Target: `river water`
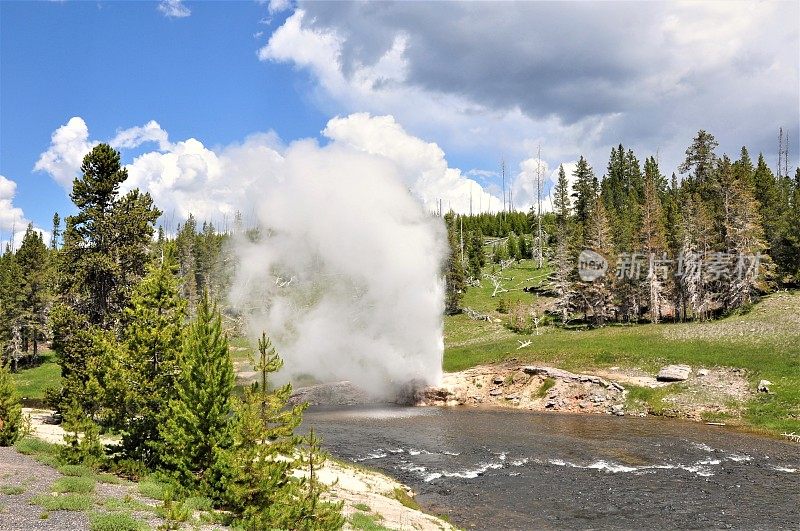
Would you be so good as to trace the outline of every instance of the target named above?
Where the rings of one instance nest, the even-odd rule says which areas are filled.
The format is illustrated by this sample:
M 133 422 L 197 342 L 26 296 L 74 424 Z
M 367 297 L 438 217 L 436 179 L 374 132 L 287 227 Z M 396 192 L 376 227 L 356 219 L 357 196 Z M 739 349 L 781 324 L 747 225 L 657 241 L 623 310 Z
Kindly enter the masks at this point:
M 739 433 L 725 428 L 665 419 L 538 413 L 494 409 L 371 407 L 335 409 L 311 409 L 305 413 L 304 427 L 313 427 L 329 452 L 338 457 L 380 470 L 411 486 L 420 504 L 430 512 L 447 515 L 458 527 L 483 529 L 621 528 L 628 529 L 676 528 L 800 529 L 800 445 Z

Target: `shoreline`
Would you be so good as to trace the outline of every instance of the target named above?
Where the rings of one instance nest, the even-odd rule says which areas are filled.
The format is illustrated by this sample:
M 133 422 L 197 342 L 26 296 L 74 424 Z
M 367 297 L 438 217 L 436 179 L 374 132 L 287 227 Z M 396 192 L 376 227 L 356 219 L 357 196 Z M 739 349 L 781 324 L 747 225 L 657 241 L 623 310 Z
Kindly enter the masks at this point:
M 757 393 L 748 380 L 746 370 L 732 367 L 693 367 L 688 378 L 681 381 L 661 382 L 654 375 L 639 368 L 625 368 L 615 367 L 583 371 L 575 373 L 547 365 L 532 362 L 524 364 L 512 360 L 503 362 L 477 365 L 464 370 L 444 373 L 441 385 L 423 390 L 416 395 L 415 406 L 457 406 L 502 408 L 539 412 L 667 418 L 700 422 L 796 443 L 789 435 L 758 428 L 747 423 L 744 417 L 748 401 L 753 399 Z
M 438 517 L 424 512 L 417 506 L 412 489 L 398 480 L 384 473 L 362 466 L 349 463 L 330 455 L 323 467 L 318 471 L 320 480 L 331 488 L 328 494 L 333 501 L 344 501 L 342 512 L 347 520 L 344 529 L 354 529 L 352 522 L 353 517 L 372 520 L 375 525 L 394 530 L 439 530 L 448 531 L 455 529 L 452 525 Z M 23 408 L 23 414 L 30 416 L 32 433 L 28 436 L 53 444 L 63 444 L 64 430 L 53 420 L 51 410 L 28 408 Z M 109 443 L 114 440 L 106 438 L 102 442 Z

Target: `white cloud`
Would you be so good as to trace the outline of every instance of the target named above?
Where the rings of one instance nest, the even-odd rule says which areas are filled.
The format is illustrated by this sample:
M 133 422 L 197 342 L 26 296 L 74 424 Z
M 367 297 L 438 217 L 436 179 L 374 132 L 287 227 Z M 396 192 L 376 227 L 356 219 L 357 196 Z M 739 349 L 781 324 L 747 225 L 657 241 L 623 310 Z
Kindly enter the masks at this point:
M 123 186 L 124 191 L 135 188 L 150 192 L 159 208 L 165 213 L 165 222 L 171 230 L 190 213 L 219 225 L 231 221 L 237 210 L 247 216 L 252 208 L 252 192 L 266 179 L 280 179 L 287 148 L 274 132 L 251 135 L 242 142 L 211 150 L 195 137 L 173 143 L 157 122 L 151 121 L 144 125 L 119 131 L 109 142 L 118 149 L 136 148 L 147 142 L 154 142 L 157 149 L 137 155 L 126 167 L 130 176 Z M 449 167 L 443 150 L 436 144 L 411 135 L 391 116 L 372 116 L 366 112 L 348 116 L 331 118 L 323 132 L 331 146 L 347 148 L 352 153 L 363 153 L 380 158 L 392 167 L 408 190 L 421 201 L 426 210 L 433 211 L 441 199 L 442 207 L 468 213 L 471 199 L 473 210 L 500 210 L 503 201 L 456 168 Z M 54 132 L 51 146 L 41 156 L 36 168 L 50 173 L 68 191 L 78 173 L 83 156 L 98 142 L 90 139 L 88 128 L 82 118 L 74 118 Z
M 157 8 L 165 17 L 172 18 L 183 18 L 191 16 L 191 10 L 179 0 L 163 0 L 158 4 Z
M 331 119 L 322 134 L 336 142 L 347 144 L 361 151 L 382 156 L 391 160 L 400 167 L 405 183 L 422 202 L 429 211 L 435 210 L 437 202 L 441 199 L 443 209 L 452 209 L 461 212 L 469 212 L 471 198 L 474 211 L 477 211 L 479 202 L 494 210 L 500 209 L 502 201 L 486 192 L 479 184 L 463 175 L 459 169 L 449 167 L 442 149 L 435 143 L 429 143 L 407 133 L 392 116 L 372 116 L 367 113 L 358 113 L 342 118 Z
M 11 244 L 13 248 L 18 248 L 25 233 L 30 220 L 25 217 L 23 210 L 13 204 L 13 200 L 16 194 L 17 183 L 0 174 L 0 253 L 4 252 L 7 245 Z M 49 233 L 34 226 L 35 230 L 42 232 L 47 241 L 50 237 Z
M 58 184 L 68 191 L 72 189 L 72 183 L 81 165 L 83 158 L 98 142 L 90 142 L 88 128 L 83 119 L 79 117 L 73 117 L 64 125 L 58 128 L 51 136 L 51 144 L 47 150 L 41 154 L 34 167 L 38 171 L 44 171 L 50 174 Z
M 287 10 L 291 7 L 291 0 L 270 0 L 268 8 L 270 14 L 273 14 Z
M 170 144 L 168 139 L 168 135 L 154 119 L 143 126 L 139 127 L 134 127 L 119 131 L 115 137 L 108 143 L 116 148 L 135 148 L 146 142 L 154 142 L 158 144 L 160 150 L 166 150 L 170 149 Z

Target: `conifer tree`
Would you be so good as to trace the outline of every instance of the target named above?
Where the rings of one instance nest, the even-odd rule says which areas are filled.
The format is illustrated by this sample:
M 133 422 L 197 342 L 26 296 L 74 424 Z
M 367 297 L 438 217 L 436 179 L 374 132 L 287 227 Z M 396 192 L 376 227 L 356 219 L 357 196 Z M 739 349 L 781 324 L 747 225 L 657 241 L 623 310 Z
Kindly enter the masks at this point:
M 585 226 L 589 219 L 591 211 L 598 193 L 598 183 L 591 167 L 583 156 L 581 156 L 573 173 L 575 180 L 573 187 L 574 209 L 576 220 L 581 226 Z
M 685 319 L 690 313 L 696 318 L 705 319 L 708 315 L 714 301 L 714 295 L 703 267 L 703 261 L 712 248 L 714 241 L 714 232 L 712 219 L 704 205 L 697 194 L 686 194 L 681 217 L 681 229 L 682 239 L 678 265 L 676 273 L 680 291 L 681 313 Z
M 12 380 L 9 365 L 0 358 L 0 446 L 12 446 L 16 441 L 24 432 L 24 420 L 18 396 Z
M 590 310 L 595 324 L 602 326 L 611 314 L 613 307 L 612 279 L 615 266 L 615 261 L 613 257 L 613 246 L 606 210 L 601 200 L 597 198 L 591 210 L 591 216 L 587 224 L 586 235 L 587 248 L 603 256 L 608 262 L 608 269 L 604 275 L 592 281 L 582 281 L 576 286 L 584 305 L 584 311 Z
M 444 219 L 447 229 L 449 248 L 449 252 L 446 264 L 445 277 L 445 313 L 449 315 L 459 313 L 461 310 L 460 304 L 465 290 L 465 273 L 460 257 L 460 250 L 458 240 L 456 236 L 455 217 L 452 212 L 445 215 Z
M 647 299 L 651 322 L 655 323 L 659 321 L 662 301 L 668 288 L 665 284 L 670 280 L 661 269 L 656 268 L 656 262 L 666 251 L 666 238 L 662 206 L 658 191 L 658 185 L 660 174 L 656 161 L 651 157 L 645 165 L 644 202 L 642 209 L 642 220 L 639 235 L 639 241 L 642 252 L 647 258 L 648 262 L 647 274 L 644 280 L 643 290 Z
M 718 147 L 718 143 L 712 135 L 704 130 L 700 130 L 693 140 L 691 145 L 686 149 L 684 162 L 679 166 L 679 170 L 683 175 L 690 172 L 690 179 L 696 184 L 702 186 L 713 178 L 717 157 L 714 150 Z
M 64 431 L 64 445 L 59 450 L 59 454 L 62 460 L 69 464 L 83 464 L 94 467 L 99 465 L 104 457 L 104 449 L 99 437 L 99 428 L 93 420 L 86 416 L 77 396 L 70 396 L 63 410 L 63 418 L 62 427 Z
M 185 312 L 185 303 L 178 295 L 177 264 L 174 258 L 173 244 L 165 244 L 163 259 L 160 264 L 151 266 L 148 273 L 133 291 L 131 305 L 125 312 L 126 327 L 123 334 L 124 340 L 122 357 L 123 365 L 120 375 L 122 395 L 116 409 L 120 412 L 118 426 L 122 433 L 122 450 L 127 457 L 140 461 L 151 468 L 158 466 L 163 444 L 158 428 L 160 418 L 163 414 L 163 406 L 175 398 L 175 378 L 178 368 L 178 358 L 182 344 Z
M 554 191 L 553 208 L 556 214 L 557 225 L 560 224 L 565 225 L 570 215 L 571 208 L 569 184 L 562 164 L 560 166 L 557 181 L 555 185 Z
M 510 259 L 518 260 L 521 256 L 520 251 L 519 240 L 514 232 L 511 232 L 506 242 L 507 252 Z
M 16 256 L 11 250 L 10 245 L 7 246 L 0 262 L 0 313 L 0 345 L 2 349 L 0 353 L 0 362 L 4 359 L 8 361 L 13 371 L 17 370 L 19 361 L 24 354 L 23 350 L 22 331 L 24 324 L 23 316 L 25 301 L 22 289 L 23 273 Z
M 179 358 L 179 373 L 176 378 L 175 396 L 168 405 L 158 431 L 164 442 L 164 451 L 160 458 L 185 488 L 195 488 L 212 497 L 219 497 L 221 467 L 220 452 L 232 444 L 231 409 L 231 395 L 234 385 L 234 372 L 228 348 L 228 342 L 221 325 L 221 317 L 216 307 L 205 292 L 197 307 L 197 315 L 190 325 Z
M 46 329 L 47 311 L 50 300 L 48 286 L 50 269 L 48 263 L 49 255 L 47 247 L 43 240 L 41 232 L 34 230 L 31 223 L 27 228 L 20 247 L 16 254 L 16 261 L 21 271 L 20 295 L 22 299 L 21 324 L 22 348 L 25 353 L 31 351 L 34 359 L 38 356 L 39 341 L 45 336 Z
M 749 185 L 749 181 L 737 175 L 727 156 L 722 158 L 718 167 L 724 210 L 724 219 L 725 249 L 733 261 L 728 281 L 722 283 L 722 303 L 727 310 L 735 309 L 752 302 L 759 278 L 759 269 L 767 266 L 759 262 L 766 247 L 763 238 L 763 232 L 757 202 Z M 759 268 L 755 267 L 758 261 Z
M 477 229 L 470 232 L 468 251 L 468 267 L 470 276 L 475 279 L 481 279 L 482 269 L 486 263 L 486 258 L 484 250 L 483 236 L 480 229 Z
M 92 338 L 102 331 L 120 332 L 123 309 L 128 306 L 131 289 L 144 274 L 155 221 L 160 214 L 148 193 L 141 194 L 137 188 L 121 196 L 119 192 L 120 186 L 127 178 L 127 170 L 121 165 L 119 153 L 106 144 L 98 144 L 83 159 L 81 176 L 75 179 L 70 197 L 78 208 L 77 215 L 67 217 L 62 247 L 59 253 L 59 301 L 52 311 L 53 347 L 61 365 L 64 387 L 60 395 L 70 401 L 73 396 L 79 398 L 78 406 L 91 416 L 98 410 L 98 397 L 87 387 L 92 379 L 99 379 L 90 369 L 102 367 L 97 358 L 100 351 L 93 345 Z
M 224 498 L 227 505 L 237 516 L 237 523 L 245 529 L 330 529 L 342 526 L 340 506 L 324 503 L 321 497 L 326 490 L 314 473 L 325 461 L 312 432 L 305 450 L 299 449 L 305 439 L 293 433 L 301 421 L 306 404 L 289 407 L 288 402 L 292 392 L 291 383 L 269 391 L 268 376 L 282 367 L 283 363 L 266 335 L 262 334 L 259 344 L 259 357 L 254 368 L 259 374 L 260 380 L 245 391 L 244 398 L 235 405 L 236 419 L 232 446 L 224 452 L 227 465 Z M 303 478 L 297 473 L 308 465 L 311 473 Z

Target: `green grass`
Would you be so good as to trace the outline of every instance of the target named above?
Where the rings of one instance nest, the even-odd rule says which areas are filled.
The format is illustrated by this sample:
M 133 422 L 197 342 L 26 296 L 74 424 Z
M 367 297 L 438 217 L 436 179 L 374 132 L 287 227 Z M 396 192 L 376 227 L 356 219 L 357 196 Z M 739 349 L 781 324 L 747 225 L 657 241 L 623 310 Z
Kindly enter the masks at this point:
M 552 387 L 556 384 L 556 380 L 549 377 L 544 379 L 544 380 L 540 386 L 537 390 L 535 396 L 538 398 L 543 398 Z
M 24 487 L 20 486 L 2 485 L 4 486 L 0 486 L 0 493 L 7 495 L 18 495 L 23 494 L 26 490 Z
M 141 512 L 148 511 L 152 511 L 153 507 L 148 505 L 133 498 L 129 495 L 126 495 L 123 499 L 115 498 L 108 498 L 103 504 L 103 508 L 108 511 L 114 512 L 117 511 L 123 511 L 132 512 L 137 511 Z
M 388 531 L 388 528 L 378 524 L 379 517 L 375 515 L 370 515 L 360 512 L 356 512 L 350 518 L 350 523 L 355 530 L 368 531 Z
M 150 528 L 143 522 L 137 520 L 127 513 L 95 513 L 90 516 L 90 531 L 142 531 Z
M 59 510 L 74 511 L 84 511 L 88 509 L 92 506 L 92 496 L 85 494 L 68 493 L 59 495 L 40 495 L 33 497 L 30 503 L 41 506 L 45 511 L 55 511 Z
M 494 290 L 493 282 L 482 278 L 480 287 L 472 287 L 468 289 L 462 301 L 462 305 L 484 313 L 495 312 L 501 296 L 509 306 L 519 301 L 531 301 L 533 297 L 529 293 L 522 291 L 523 287 L 540 285 L 550 272 L 549 268 L 538 269 L 533 260 L 523 260 L 510 266 L 503 271 L 499 271 L 499 267 L 491 263 L 484 268 L 484 273 L 491 273 L 494 266 L 496 275 L 508 279 L 503 281 L 503 287 L 509 290 L 495 297 L 491 296 Z
M 83 465 L 66 464 L 58 467 L 58 471 L 62 474 L 66 476 L 77 477 L 88 477 L 94 475 L 94 470 L 87 466 Z
M 681 388 L 677 385 L 655 388 L 642 387 L 630 385 L 625 388 L 628 390 L 627 401 L 628 408 L 636 408 L 640 406 L 644 406 L 649 414 L 658 415 L 662 415 L 667 407 L 663 400 L 666 396 L 680 392 Z
M 59 445 L 49 443 L 33 437 L 26 437 L 17 441 L 15 445 L 16 450 L 25 455 L 29 455 L 40 463 L 56 468 L 60 465 L 59 454 Z
M 95 488 L 95 480 L 88 477 L 76 477 L 66 476 L 56 480 L 52 487 L 52 491 L 58 493 L 70 493 L 87 494 L 93 492 Z
M 686 363 L 696 367 L 727 366 L 745 368 L 753 390 L 760 379 L 771 380 L 773 394 L 760 394 L 747 404 L 744 420 L 752 427 L 773 433 L 800 432 L 800 329 L 785 317 L 787 307 L 800 307 L 800 293 L 779 295 L 780 304 L 759 303 L 746 315 L 735 315 L 713 323 L 647 324 L 632 326 L 612 325 L 596 329 L 566 329 L 549 326 L 543 328 L 538 336 L 514 334 L 500 324 L 470 320 L 465 314 L 445 317 L 445 349 L 443 366 L 446 371 L 459 371 L 481 364 L 500 362 L 514 358 L 520 362 L 540 362 L 575 371 L 588 370 L 612 366 L 637 367 L 654 374 L 661 366 L 671 363 Z M 778 321 L 788 323 L 774 333 L 770 332 L 753 341 L 747 332 L 752 327 L 773 327 Z M 464 305 L 468 306 L 487 297 L 486 287 L 467 289 Z M 532 345 L 518 351 L 519 339 L 532 340 Z M 643 401 L 658 407 L 658 397 L 650 396 Z M 740 337 L 724 331 L 744 329 Z M 537 299 L 535 295 L 523 293 L 531 301 Z M 706 331 L 697 338 L 697 331 Z M 494 317 L 506 319 L 495 312 Z
M 162 501 L 166 499 L 172 490 L 172 487 L 167 482 L 163 482 L 151 476 L 144 479 L 138 485 L 138 491 L 144 496 L 153 499 Z
M 422 509 L 418 502 L 412 497 L 402 488 L 395 488 L 393 492 L 393 497 L 398 501 L 404 506 L 413 510 L 422 511 Z
M 367 505 L 363 503 L 357 503 L 353 505 L 354 508 L 360 511 L 366 512 L 370 512 L 371 508 Z
M 39 365 L 29 368 L 24 368 L 16 373 L 12 374 L 12 378 L 15 384 L 19 394 L 23 399 L 40 401 L 45 398 L 45 388 L 59 384 L 61 378 L 60 367 L 56 362 L 55 355 L 52 351 L 45 349 L 40 354 L 41 361 Z

